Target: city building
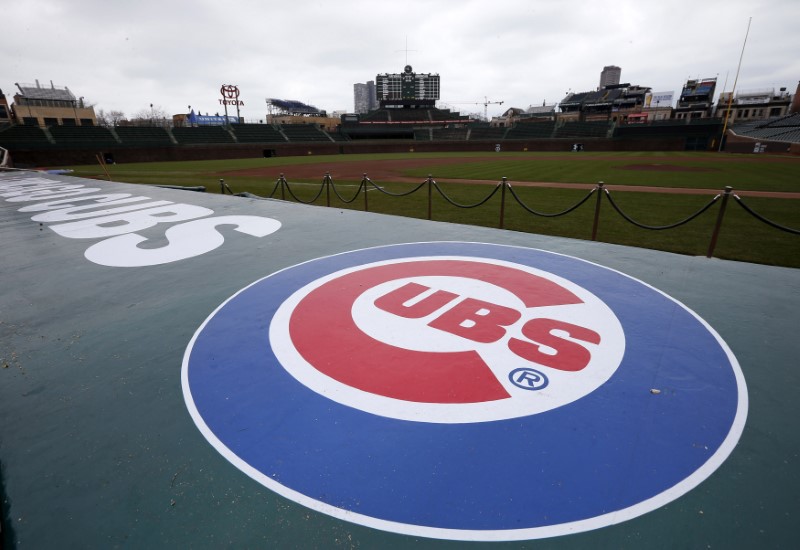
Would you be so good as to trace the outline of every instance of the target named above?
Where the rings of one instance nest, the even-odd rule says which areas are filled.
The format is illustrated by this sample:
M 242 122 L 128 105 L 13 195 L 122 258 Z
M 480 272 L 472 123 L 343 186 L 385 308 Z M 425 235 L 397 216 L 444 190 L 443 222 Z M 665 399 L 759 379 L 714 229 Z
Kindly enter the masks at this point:
M 645 87 L 623 83 L 624 84 L 608 85 L 600 90 L 587 92 L 569 93 L 560 103 L 560 112 L 557 119 L 567 122 L 590 122 L 611 121 L 621 123 L 628 122 L 630 117 L 647 116 L 642 114 L 647 96 L 651 91 L 650 87 Z
M 358 114 L 365 114 L 378 108 L 375 84 L 374 81 L 369 81 L 365 83 L 358 83 L 354 84 L 354 112 Z
M 621 68 L 617 66 L 605 66 L 602 71 L 600 77 L 600 81 L 598 89 L 601 90 L 609 86 L 614 86 L 620 84 L 621 78 Z
M 712 117 L 713 109 L 713 101 L 717 80 L 715 76 L 714 78 L 688 80 L 684 86 L 675 108 L 673 118 L 678 119 L 687 119 L 708 118 Z
M 14 95 L 13 116 L 17 123 L 44 127 L 53 126 L 95 126 L 97 121 L 93 106 L 85 105 L 83 96 L 78 98 L 66 87 L 57 87 L 50 81 L 50 87 L 42 87 L 37 79 L 36 84 L 15 84 L 20 92 Z
M 735 121 L 740 122 L 751 120 L 761 120 L 769 118 L 784 116 L 789 113 L 792 97 L 784 86 L 777 94 L 773 88 L 738 92 L 732 97 L 732 92 L 724 92 L 720 94 L 715 111 L 715 116 L 721 118 L 727 118 L 729 125 Z

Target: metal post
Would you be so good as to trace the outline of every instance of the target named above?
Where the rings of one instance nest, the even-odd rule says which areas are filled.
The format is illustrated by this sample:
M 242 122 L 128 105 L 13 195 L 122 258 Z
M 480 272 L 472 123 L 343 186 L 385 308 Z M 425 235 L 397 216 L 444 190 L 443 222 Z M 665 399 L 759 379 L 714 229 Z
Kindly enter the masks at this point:
M 604 182 L 600 181 L 597 185 L 597 196 L 595 212 L 592 230 L 591 240 L 594 241 L 596 240 L 597 233 L 599 222 L 600 208 L 602 196 L 604 189 Z
M 362 183 L 364 190 L 364 212 L 368 212 L 368 190 L 369 181 L 366 173 L 364 173 L 363 176 Z
M 225 188 L 224 179 L 221 179 L 219 180 L 220 184 L 220 192 L 221 194 L 225 194 Z
M 432 182 L 433 184 L 432 174 L 429 174 L 427 181 L 428 185 L 428 206 L 427 219 L 432 221 Z
M 507 177 L 502 177 L 502 181 L 500 213 L 499 229 L 504 229 L 504 220 L 505 200 L 507 181 Z
M 330 185 L 331 179 L 330 174 L 326 172 L 324 179 L 324 180 L 326 187 L 326 203 L 327 207 L 330 207 Z
M 730 186 L 726 186 L 723 195 L 719 213 L 711 239 L 707 253 L 707 258 L 711 258 L 715 249 L 720 231 L 728 200 L 733 188 Z
M 280 184 L 281 200 L 285 200 L 285 180 L 284 175 L 282 172 L 280 175 L 280 180 L 279 178 Z

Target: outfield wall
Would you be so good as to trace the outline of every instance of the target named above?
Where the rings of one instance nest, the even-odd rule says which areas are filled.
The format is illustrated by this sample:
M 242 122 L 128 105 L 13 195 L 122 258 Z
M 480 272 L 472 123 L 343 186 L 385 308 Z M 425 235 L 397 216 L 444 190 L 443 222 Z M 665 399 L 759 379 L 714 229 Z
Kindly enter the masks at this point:
M 726 143 L 724 149 L 726 152 L 748 154 L 756 153 L 785 154 L 800 155 L 800 143 L 794 143 L 775 141 L 742 136 L 733 133 L 728 131 Z
M 117 163 L 157 162 L 203 160 L 221 160 L 241 158 L 282 157 L 316 155 L 425 152 L 479 152 L 496 151 L 498 144 L 501 151 L 510 152 L 534 151 L 543 152 L 571 151 L 574 143 L 582 143 L 584 151 L 683 151 L 685 147 L 684 139 L 680 137 L 656 139 L 614 138 L 503 140 L 465 141 L 441 141 L 427 142 L 408 140 L 369 140 L 349 142 L 267 143 L 245 144 L 186 145 L 160 148 L 133 148 L 129 147 L 88 149 L 53 148 L 30 150 L 13 150 L 12 157 L 15 166 L 21 168 L 93 164 L 97 162 L 97 155 Z

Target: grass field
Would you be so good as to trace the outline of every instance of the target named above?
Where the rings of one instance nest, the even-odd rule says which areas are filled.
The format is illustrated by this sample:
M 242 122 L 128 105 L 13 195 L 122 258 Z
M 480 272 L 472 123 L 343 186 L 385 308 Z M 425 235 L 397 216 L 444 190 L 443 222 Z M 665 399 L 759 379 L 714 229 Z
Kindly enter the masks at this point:
M 488 185 L 506 176 L 523 203 L 538 212 L 557 213 L 575 204 L 588 193 L 586 189 L 524 186 L 525 182 L 539 182 L 623 185 L 631 191 L 612 191 L 612 198 L 629 217 L 645 225 L 660 226 L 683 220 L 709 202 L 714 194 L 674 193 L 670 189 L 706 189 L 719 191 L 730 185 L 753 210 L 780 225 L 800 230 L 800 158 L 702 153 L 645 153 L 450 153 L 320 156 L 118 165 L 107 166 L 111 180 L 134 183 L 205 186 L 209 192 L 220 192 L 219 181 L 222 177 L 234 192 L 247 192 L 266 197 L 274 188 L 277 177 L 283 172 L 297 198 L 308 202 L 318 193 L 324 174 L 330 172 L 342 197 L 352 198 L 364 172 L 387 192 L 400 193 L 412 190 L 431 173 L 449 198 L 462 205 L 476 204 L 489 194 L 493 186 L 461 183 L 457 180 L 487 180 Z M 800 268 L 800 235 L 778 230 L 752 217 L 732 199 L 728 205 L 714 256 L 727 259 Z M 604 197 L 601 207 L 597 240 L 692 255 L 706 255 L 721 201 L 696 219 L 678 228 L 658 231 L 641 229 L 622 218 Z M 579 208 L 563 217 L 547 218 L 528 213 L 507 193 L 505 203 L 505 229 L 590 240 L 596 202 L 594 196 Z M 500 192 L 478 208 L 463 209 L 451 205 L 434 190 L 431 204 L 432 220 L 496 227 L 499 222 Z M 397 198 L 372 190 L 369 196 L 369 211 L 426 219 L 429 208 L 426 186 L 411 196 Z M 71 166 L 76 176 L 106 178 L 101 166 Z M 363 194 L 347 205 L 330 192 L 331 207 L 364 209 Z M 796 193 L 798 198 L 748 196 L 747 191 Z M 640 186 L 669 188 L 662 192 L 633 192 Z M 326 192 L 314 204 L 326 206 Z

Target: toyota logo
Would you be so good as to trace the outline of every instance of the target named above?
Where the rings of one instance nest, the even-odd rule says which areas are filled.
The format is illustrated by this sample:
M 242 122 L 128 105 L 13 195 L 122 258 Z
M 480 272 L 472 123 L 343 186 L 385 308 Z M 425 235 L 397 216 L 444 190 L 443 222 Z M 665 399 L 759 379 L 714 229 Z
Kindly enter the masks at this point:
M 240 93 L 238 87 L 234 85 L 222 85 L 220 91 L 223 97 L 227 99 L 237 99 Z

